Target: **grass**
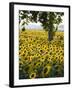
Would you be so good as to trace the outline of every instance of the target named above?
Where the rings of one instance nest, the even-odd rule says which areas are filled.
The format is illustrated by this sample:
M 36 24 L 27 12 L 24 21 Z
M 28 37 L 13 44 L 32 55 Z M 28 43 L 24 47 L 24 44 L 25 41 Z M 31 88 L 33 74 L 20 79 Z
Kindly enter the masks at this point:
M 56 32 L 56 33 L 52 41 L 50 43 L 48 40 L 48 32 L 47 32 L 43 30 L 29 30 L 21 31 L 20 29 L 19 38 L 19 79 L 27 79 L 42 78 L 60 77 L 63 77 L 64 75 L 64 33 L 62 32 Z

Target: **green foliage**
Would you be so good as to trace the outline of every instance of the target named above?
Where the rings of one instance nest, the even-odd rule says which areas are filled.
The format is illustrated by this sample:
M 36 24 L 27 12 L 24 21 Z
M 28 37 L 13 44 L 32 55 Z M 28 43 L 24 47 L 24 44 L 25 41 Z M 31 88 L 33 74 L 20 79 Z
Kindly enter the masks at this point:
M 35 22 L 37 23 L 38 21 L 38 15 L 39 11 L 30 11 L 31 16 L 32 15 L 30 19 L 30 21 Z
M 53 32 L 57 31 L 58 29 L 58 25 L 62 22 L 62 18 L 61 17 L 65 14 L 62 12 L 47 12 L 43 11 L 45 12 L 41 11 L 28 11 L 20 10 L 19 13 L 19 19 L 20 17 L 19 23 L 22 19 L 23 20 L 23 24 L 21 25 L 25 26 L 24 25 L 29 23 L 30 22 L 37 22 L 35 23 L 40 22 L 42 23 L 42 27 L 47 31 L 49 31 L 48 35 L 49 37 L 49 39 L 48 37 L 49 41 L 53 40 L 53 36 L 56 34 L 53 35 Z M 54 23 L 55 24 L 57 25 L 56 30 L 55 29 Z M 27 20 L 24 20 L 25 19 Z M 55 30 L 55 31 L 54 31 L 54 30 Z
M 24 28 L 23 26 L 22 31 L 25 31 L 25 27 Z

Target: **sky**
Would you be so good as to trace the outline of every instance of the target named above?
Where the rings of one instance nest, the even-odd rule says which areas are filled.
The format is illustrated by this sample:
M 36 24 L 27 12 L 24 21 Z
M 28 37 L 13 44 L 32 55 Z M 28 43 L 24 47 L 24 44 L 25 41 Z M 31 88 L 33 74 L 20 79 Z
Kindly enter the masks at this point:
M 28 29 L 43 29 L 43 26 L 42 28 L 41 23 L 37 22 L 39 23 L 34 23 L 30 22 L 29 24 L 25 26 L 27 30 Z
M 40 23 L 29 23 L 29 25 L 26 25 L 25 28 L 28 29 L 36 29 L 34 30 L 41 29 L 39 30 L 43 29 L 43 28 Z M 58 28 L 59 30 L 63 31 L 64 29 L 64 25 L 61 23 Z

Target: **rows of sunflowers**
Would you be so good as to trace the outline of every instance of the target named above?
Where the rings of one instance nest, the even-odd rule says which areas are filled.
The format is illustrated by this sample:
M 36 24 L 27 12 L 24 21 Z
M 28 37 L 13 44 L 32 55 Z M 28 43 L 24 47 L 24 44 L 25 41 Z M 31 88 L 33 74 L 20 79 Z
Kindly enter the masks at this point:
M 26 30 L 24 31 L 20 30 L 19 35 L 19 79 L 27 79 L 42 78 L 60 77 L 63 77 L 64 75 L 64 33 L 62 32 L 56 32 L 54 37 L 52 41 L 50 43 L 48 40 L 48 32 L 47 32 L 43 30 Z

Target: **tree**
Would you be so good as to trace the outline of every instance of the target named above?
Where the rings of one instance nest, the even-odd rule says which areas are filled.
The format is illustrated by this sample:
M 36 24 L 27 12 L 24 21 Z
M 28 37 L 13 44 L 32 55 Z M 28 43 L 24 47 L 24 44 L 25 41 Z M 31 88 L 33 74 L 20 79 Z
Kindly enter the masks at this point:
M 29 11 L 21 10 L 19 10 L 19 23 L 22 27 L 23 25 L 22 29 L 24 32 L 25 28 L 25 24 L 26 26 L 30 21 L 30 14 L 29 16 L 30 12 Z
M 22 25 L 28 24 L 28 22 L 37 22 L 35 23 L 40 22 L 42 23 L 42 28 L 43 26 L 44 30 L 48 31 L 48 39 L 49 41 L 53 40 L 53 36 L 54 36 L 56 31 L 58 30 L 58 26 L 62 21 L 62 16 L 65 14 L 62 12 L 50 12 L 36 11 L 20 11 L 23 13 L 19 15 L 22 15 L 20 16 L 21 20 L 24 20 L 26 17 L 26 21 L 24 21 Z M 55 27 L 56 24 L 56 29 Z

